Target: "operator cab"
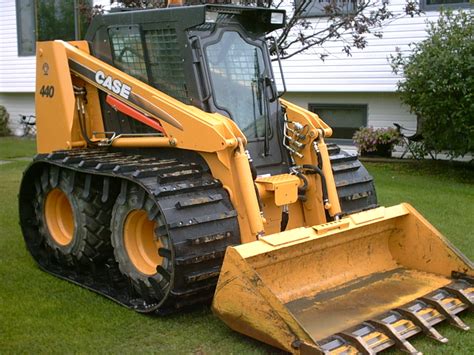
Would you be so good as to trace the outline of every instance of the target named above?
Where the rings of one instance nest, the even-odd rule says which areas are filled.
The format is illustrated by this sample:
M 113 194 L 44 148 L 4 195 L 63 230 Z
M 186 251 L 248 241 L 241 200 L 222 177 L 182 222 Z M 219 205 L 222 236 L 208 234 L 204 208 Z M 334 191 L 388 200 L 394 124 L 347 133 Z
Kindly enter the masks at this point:
M 122 11 L 100 16 L 93 21 L 86 37 L 91 43 L 91 50 L 95 56 L 183 102 L 197 107 L 208 112 L 217 112 L 234 120 L 247 138 L 250 155 L 259 174 L 278 174 L 287 171 L 287 155 L 282 149 L 282 114 L 265 36 L 269 32 L 282 27 L 285 20 L 285 12 L 280 10 L 226 6 L 205 5 L 200 6 L 134 11 Z M 108 108 L 102 97 L 104 123 L 107 130 L 119 133 L 148 133 L 151 129 Z

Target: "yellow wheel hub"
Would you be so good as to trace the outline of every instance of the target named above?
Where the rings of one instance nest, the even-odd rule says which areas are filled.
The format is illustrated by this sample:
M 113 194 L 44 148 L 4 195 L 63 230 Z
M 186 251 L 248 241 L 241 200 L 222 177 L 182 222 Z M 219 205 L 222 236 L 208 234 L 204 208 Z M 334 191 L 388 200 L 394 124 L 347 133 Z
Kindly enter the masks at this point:
M 55 188 L 48 193 L 45 200 L 45 216 L 47 227 L 54 241 L 61 246 L 67 246 L 72 242 L 74 234 L 74 217 L 72 208 L 68 198 L 62 190 Z
M 156 221 L 149 221 L 146 211 L 142 210 L 133 210 L 127 215 L 124 226 L 124 242 L 125 248 L 131 261 L 137 270 L 146 275 L 155 275 L 157 266 L 161 264 L 163 258 L 158 255 L 158 249 L 161 245 L 161 243 L 155 236 Z

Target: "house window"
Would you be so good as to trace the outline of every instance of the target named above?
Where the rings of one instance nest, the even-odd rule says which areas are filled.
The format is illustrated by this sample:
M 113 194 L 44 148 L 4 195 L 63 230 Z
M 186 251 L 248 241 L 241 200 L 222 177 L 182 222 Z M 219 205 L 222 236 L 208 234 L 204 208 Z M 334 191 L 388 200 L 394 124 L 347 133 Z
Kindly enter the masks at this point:
M 333 134 L 331 138 L 346 139 L 351 139 L 355 131 L 359 128 L 367 125 L 367 105 L 332 104 L 312 104 L 312 103 L 307 106 L 309 106 L 309 110 L 319 115 L 321 119 L 329 125 L 333 130 Z
M 85 31 L 87 24 L 87 16 L 81 13 L 80 9 L 91 5 L 92 1 L 88 0 L 65 1 L 63 0 L 16 0 L 17 23 L 18 43 L 18 52 L 19 56 L 35 55 L 35 49 L 36 41 L 44 41 L 57 39 L 68 40 L 73 40 L 80 37 Z M 77 19 L 77 24 L 74 20 Z
M 466 8 L 473 7 L 473 5 L 472 0 L 421 0 L 420 4 L 422 10 L 431 11 L 436 11 L 440 9 L 440 7 L 451 8 Z
M 359 0 L 295 0 L 295 9 L 302 5 L 303 9 L 301 16 L 304 17 L 318 17 L 327 16 L 328 12 L 327 10 L 328 6 L 332 6 L 336 8 L 338 13 L 343 14 L 348 14 L 356 12 Z

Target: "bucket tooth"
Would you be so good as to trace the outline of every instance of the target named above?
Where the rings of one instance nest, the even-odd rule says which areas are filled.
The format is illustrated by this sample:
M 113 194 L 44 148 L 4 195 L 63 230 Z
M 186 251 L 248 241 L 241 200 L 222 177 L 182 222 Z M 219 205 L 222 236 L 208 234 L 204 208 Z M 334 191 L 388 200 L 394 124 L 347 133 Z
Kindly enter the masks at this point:
M 444 303 L 439 299 L 431 296 L 426 296 L 419 299 L 435 309 L 443 316 L 444 316 L 447 321 L 454 326 L 459 328 L 462 330 L 467 331 L 471 328 L 465 324 L 459 317 L 452 313 Z
M 412 354 L 421 354 L 412 344 L 399 335 L 397 331 L 391 324 L 383 322 L 384 321 L 374 319 L 366 322 L 370 324 L 374 326 L 374 327 L 382 332 L 393 341 L 395 346 L 400 350 Z
M 376 353 L 369 346 L 364 340 L 362 336 L 359 336 L 349 332 L 343 332 L 336 334 L 336 336 L 341 338 L 345 341 L 347 342 L 355 348 L 362 354 L 367 355 L 371 355 Z
M 458 282 L 448 285 L 442 288 L 444 290 L 460 299 L 462 302 L 468 306 L 470 311 L 474 311 L 474 305 L 473 300 L 470 294 L 467 290 L 471 286 L 468 282 L 463 280 L 459 280 Z M 459 284 L 461 283 L 464 284 L 465 288 L 461 288 Z M 474 293 L 474 292 L 471 292 L 471 294 Z
M 408 307 L 404 308 L 398 308 L 394 310 L 399 313 L 399 314 L 409 320 L 418 327 L 420 328 L 423 333 L 429 337 L 434 339 L 442 343 L 447 343 L 448 339 L 440 334 L 435 328 L 431 327 L 429 323 L 421 316 L 414 310 L 413 310 Z
M 302 355 L 330 355 L 330 351 L 326 351 L 315 345 L 302 341 L 296 340 L 293 344 L 294 348 L 299 350 L 299 354 Z
M 451 274 L 453 279 L 461 280 L 461 281 L 465 282 L 470 285 L 474 285 L 474 277 L 461 272 L 455 271 L 454 270 Z

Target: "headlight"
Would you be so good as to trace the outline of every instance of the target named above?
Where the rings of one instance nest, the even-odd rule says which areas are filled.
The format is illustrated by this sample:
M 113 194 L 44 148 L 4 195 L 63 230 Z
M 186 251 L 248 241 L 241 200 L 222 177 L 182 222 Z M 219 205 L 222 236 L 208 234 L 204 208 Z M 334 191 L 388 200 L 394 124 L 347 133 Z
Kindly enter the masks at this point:
M 278 12 L 272 12 L 271 17 L 271 24 L 283 24 L 284 18 L 284 13 Z
M 219 13 L 215 12 L 206 11 L 205 16 L 205 22 L 208 23 L 216 23 L 218 15 L 218 14 Z

